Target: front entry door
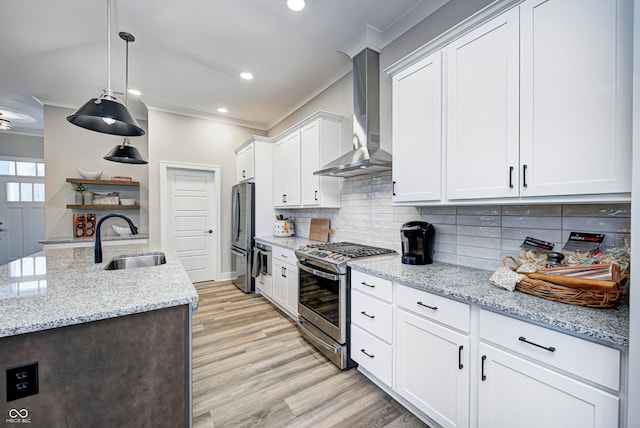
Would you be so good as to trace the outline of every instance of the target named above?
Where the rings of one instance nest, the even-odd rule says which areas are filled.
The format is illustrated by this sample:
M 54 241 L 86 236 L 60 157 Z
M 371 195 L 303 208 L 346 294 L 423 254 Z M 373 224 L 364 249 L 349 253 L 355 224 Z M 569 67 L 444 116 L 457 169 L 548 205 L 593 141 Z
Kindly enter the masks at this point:
M 39 177 L 14 177 L 0 176 L 0 266 L 7 263 L 42 250 L 42 246 L 39 242 L 45 239 L 44 194 L 44 188 L 43 179 Z
M 206 281 L 215 279 L 215 259 L 220 256 L 215 253 L 214 237 L 219 232 L 214 229 L 216 208 L 218 204 L 214 196 L 214 171 L 171 168 L 167 170 L 167 238 L 174 246 L 192 282 Z

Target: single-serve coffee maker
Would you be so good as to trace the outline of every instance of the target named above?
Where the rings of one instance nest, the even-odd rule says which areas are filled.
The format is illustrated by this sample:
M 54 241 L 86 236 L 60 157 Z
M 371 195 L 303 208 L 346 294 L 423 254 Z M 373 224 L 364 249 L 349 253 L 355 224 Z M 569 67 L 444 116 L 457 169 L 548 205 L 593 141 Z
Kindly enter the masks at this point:
M 402 225 L 401 230 L 402 258 L 402 264 L 408 264 L 421 265 L 433 263 L 435 229 L 433 225 L 429 223 L 421 221 L 412 221 Z

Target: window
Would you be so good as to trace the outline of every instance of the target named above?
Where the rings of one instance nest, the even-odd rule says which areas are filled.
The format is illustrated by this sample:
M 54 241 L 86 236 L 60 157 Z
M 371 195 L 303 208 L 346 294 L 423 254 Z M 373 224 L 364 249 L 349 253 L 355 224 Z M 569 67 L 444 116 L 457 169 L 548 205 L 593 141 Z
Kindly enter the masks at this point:
M 45 202 L 45 192 L 44 183 L 37 179 L 45 178 L 45 166 L 43 162 L 20 160 L 0 159 L 0 176 L 10 176 L 15 177 L 14 181 L 6 181 L 6 202 Z M 25 177 L 24 180 L 18 177 Z M 33 177 L 31 180 L 26 177 Z
M 6 198 L 7 202 L 44 202 L 45 198 L 44 191 L 44 183 L 16 182 L 8 182 L 6 185 Z
M 44 163 L 40 162 L 21 161 L 5 160 L 0 160 L 0 175 L 20 176 L 43 177 L 45 176 L 45 168 Z

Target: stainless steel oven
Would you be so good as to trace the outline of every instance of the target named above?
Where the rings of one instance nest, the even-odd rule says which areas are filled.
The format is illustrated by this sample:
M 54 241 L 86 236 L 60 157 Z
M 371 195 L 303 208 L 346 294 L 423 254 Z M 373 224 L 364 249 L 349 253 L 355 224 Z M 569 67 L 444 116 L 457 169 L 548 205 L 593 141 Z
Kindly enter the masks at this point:
M 345 368 L 349 365 L 348 359 L 347 340 L 347 284 L 346 273 L 332 271 L 330 266 L 320 266 L 302 260 L 297 263 L 299 270 L 299 295 L 298 306 L 300 330 L 305 337 L 341 368 Z
M 356 365 L 349 357 L 350 290 L 347 275 L 347 261 L 354 258 L 364 257 L 395 252 L 390 250 L 348 243 L 337 243 L 315 244 L 300 248 L 295 252 L 298 259 L 299 276 L 298 299 L 299 327 L 302 335 L 341 369 L 345 369 Z

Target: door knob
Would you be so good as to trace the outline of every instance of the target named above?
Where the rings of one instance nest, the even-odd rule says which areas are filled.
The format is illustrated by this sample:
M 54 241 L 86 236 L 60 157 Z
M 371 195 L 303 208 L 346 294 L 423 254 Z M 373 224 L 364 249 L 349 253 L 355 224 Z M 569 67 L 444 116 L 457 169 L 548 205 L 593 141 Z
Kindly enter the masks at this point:
M 207 230 L 203 232 L 206 233 L 212 234 L 213 232 L 213 230 L 211 229 Z

